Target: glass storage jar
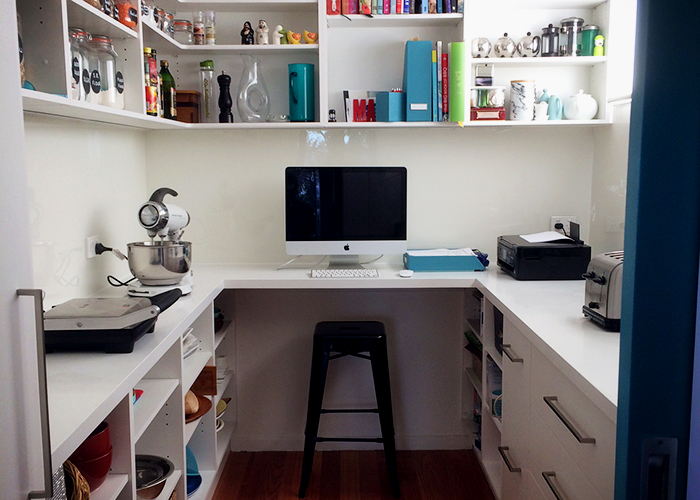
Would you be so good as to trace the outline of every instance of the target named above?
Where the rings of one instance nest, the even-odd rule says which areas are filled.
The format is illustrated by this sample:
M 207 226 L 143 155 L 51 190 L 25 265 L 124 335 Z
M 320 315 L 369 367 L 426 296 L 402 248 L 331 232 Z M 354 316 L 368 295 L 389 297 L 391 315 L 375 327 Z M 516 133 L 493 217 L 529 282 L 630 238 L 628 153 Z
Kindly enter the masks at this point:
M 71 58 L 70 62 L 71 86 L 71 97 L 76 100 L 89 102 L 90 98 L 88 50 L 86 44 L 90 39 L 90 34 L 81 28 L 69 28 L 69 38 Z M 86 78 L 84 81 L 84 72 Z
M 177 19 L 174 22 L 174 39 L 179 43 L 186 45 L 191 45 L 194 43 L 192 23 L 189 20 Z
M 98 103 L 119 109 L 124 109 L 124 79 L 121 70 L 117 70 L 117 61 L 118 57 L 116 53 L 109 37 L 105 35 L 93 35 L 90 45 L 95 55 L 92 59 L 91 70 L 91 86 L 93 93 L 99 88 L 99 96 Z

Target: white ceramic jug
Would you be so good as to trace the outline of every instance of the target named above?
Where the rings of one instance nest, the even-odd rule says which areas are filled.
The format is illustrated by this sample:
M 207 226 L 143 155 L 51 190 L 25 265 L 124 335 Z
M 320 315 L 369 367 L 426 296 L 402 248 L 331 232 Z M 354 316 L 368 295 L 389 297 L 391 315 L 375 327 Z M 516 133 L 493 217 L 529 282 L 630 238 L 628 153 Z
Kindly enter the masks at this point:
M 594 118 L 598 110 L 598 104 L 594 98 L 589 94 L 584 94 L 584 90 L 580 90 L 577 94 L 564 99 L 563 106 L 563 113 L 565 118 L 569 120 L 589 120 Z

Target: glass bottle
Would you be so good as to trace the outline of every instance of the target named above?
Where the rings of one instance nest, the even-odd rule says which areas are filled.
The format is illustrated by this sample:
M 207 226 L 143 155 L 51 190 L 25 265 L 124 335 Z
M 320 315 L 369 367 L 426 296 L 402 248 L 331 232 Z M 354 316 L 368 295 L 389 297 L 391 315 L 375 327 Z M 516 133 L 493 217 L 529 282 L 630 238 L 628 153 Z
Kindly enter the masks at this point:
M 214 45 L 216 42 L 215 16 L 215 14 L 213 11 L 206 11 L 204 17 L 204 26 L 206 45 Z
M 217 101 L 218 102 L 217 82 L 214 76 L 214 64 L 212 60 L 208 60 L 200 62 L 200 123 L 218 123 Z
M 162 97 L 162 101 L 163 117 L 167 119 L 177 120 L 177 105 L 175 80 L 169 70 L 169 64 L 167 60 L 162 60 L 160 64 L 161 68 L 160 74 L 161 78 L 161 85 L 160 89 Z
M 158 95 L 155 58 L 154 59 L 152 52 L 152 48 L 148 47 L 144 47 L 144 78 L 146 101 L 146 113 L 151 116 L 158 116 Z
M 193 39 L 193 35 L 192 24 L 189 20 L 177 19 L 174 22 L 174 37 L 175 41 L 184 45 L 192 45 L 194 40 Z
M 201 11 L 193 12 L 193 29 L 194 45 L 205 45 L 205 33 L 203 13 Z
M 255 57 L 248 55 L 243 56 L 245 66 L 241 76 L 237 101 L 237 108 L 242 121 L 247 122 L 266 122 L 270 108 L 268 92 L 263 79 L 260 66 L 260 61 Z

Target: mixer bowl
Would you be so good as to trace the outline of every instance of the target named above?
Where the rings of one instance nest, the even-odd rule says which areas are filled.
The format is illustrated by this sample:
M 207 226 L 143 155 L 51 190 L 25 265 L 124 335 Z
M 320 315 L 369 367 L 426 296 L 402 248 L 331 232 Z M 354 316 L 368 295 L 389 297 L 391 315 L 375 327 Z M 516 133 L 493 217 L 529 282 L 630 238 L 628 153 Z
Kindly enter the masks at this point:
M 178 242 L 163 241 L 128 243 L 128 257 L 129 267 L 133 275 L 144 285 L 177 285 L 190 270 L 191 264 L 191 243 L 182 241 Z

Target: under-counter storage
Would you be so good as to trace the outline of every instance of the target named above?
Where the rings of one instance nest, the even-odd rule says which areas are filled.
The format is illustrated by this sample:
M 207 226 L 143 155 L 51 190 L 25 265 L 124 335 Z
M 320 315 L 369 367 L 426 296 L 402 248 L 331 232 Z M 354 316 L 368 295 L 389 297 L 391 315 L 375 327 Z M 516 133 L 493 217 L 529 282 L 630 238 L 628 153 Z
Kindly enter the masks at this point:
M 546 425 L 567 452 L 595 486 L 601 497 L 612 500 L 614 494 L 614 465 L 616 430 L 616 424 L 612 421 L 544 356 L 539 350 L 533 349 L 532 388 L 531 403 L 533 410 Z

